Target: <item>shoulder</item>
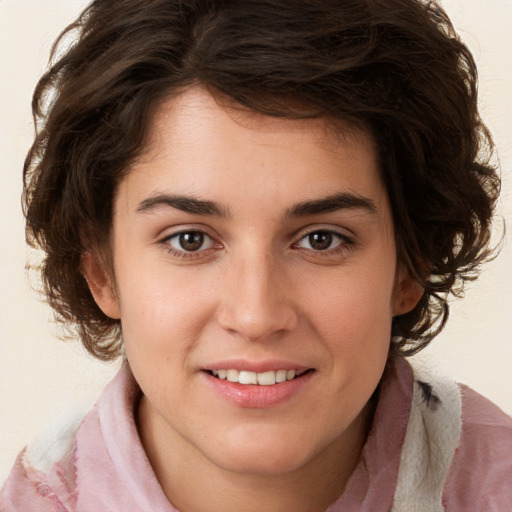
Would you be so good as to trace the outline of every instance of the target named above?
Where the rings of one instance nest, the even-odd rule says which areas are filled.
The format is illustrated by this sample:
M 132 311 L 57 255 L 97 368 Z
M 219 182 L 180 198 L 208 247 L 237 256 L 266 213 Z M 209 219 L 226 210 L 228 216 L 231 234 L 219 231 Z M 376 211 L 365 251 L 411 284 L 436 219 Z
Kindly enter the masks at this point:
M 491 402 L 466 386 L 462 386 L 427 369 L 415 366 L 409 381 L 413 389 L 407 431 L 403 442 L 393 510 L 400 511 L 425 510 L 459 512 L 508 512 L 512 503 L 512 419 Z
M 401 449 L 400 462 L 393 503 L 393 512 L 439 511 L 443 510 L 443 495 L 444 485 L 455 453 L 460 440 L 462 425 L 461 417 L 462 403 L 459 387 L 454 381 L 438 375 L 430 369 L 416 365 L 409 373 L 408 383 L 412 390 L 407 428 Z M 405 367 L 406 363 L 402 362 L 400 367 Z
M 488 512 L 509 511 L 512 503 L 512 419 L 491 402 L 473 390 L 465 386 L 461 386 L 462 406 L 462 427 L 460 439 L 447 479 L 444 498 L 448 510 L 484 510 Z
M 0 510 L 4 512 L 74 512 L 78 510 L 121 510 L 126 511 L 151 510 L 148 500 L 153 503 L 158 495 L 161 503 L 166 502 L 139 439 L 134 418 L 135 403 L 140 395 L 140 391 L 127 366 L 123 366 L 121 370 L 105 389 L 95 406 L 86 414 L 82 411 L 69 415 L 61 421 L 53 421 L 53 425 L 32 441 L 18 457 L 2 491 Z M 166 510 L 163 505 L 159 510 Z
M 75 411 L 55 421 L 34 438 L 20 454 L 17 459 L 2 490 L 0 500 L 2 512 L 21 511 L 28 512 L 33 511 L 42 512 L 58 510 L 64 512 L 71 510 L 75 503 L 74 488 L 74 456 L 77 432 L 85 415 L 84 411 Z

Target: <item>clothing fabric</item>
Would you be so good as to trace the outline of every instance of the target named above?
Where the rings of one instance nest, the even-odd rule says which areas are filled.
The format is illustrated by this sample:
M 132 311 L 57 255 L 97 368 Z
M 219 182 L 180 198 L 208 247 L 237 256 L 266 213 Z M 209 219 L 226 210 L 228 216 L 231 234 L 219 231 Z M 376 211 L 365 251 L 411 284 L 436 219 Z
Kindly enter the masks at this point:
M 388 365 L 379 392 L 373 423 L 358 464 L 342 495 L 326 512 L 442 512 L 509 512 L 512 508 L 512 420 L 490 402 L 469 388 L 414 370 L 405 360 L 397 360 Z M 177 512 L 165 497 L 147 458 L 138 435 L 134 415 L 141 394 L 127 364 L 107 387 L 95 407 L 84 417 L 75 417 L 29 445 L 18 457 L 1 494 L 0 511 L 7 512 Z

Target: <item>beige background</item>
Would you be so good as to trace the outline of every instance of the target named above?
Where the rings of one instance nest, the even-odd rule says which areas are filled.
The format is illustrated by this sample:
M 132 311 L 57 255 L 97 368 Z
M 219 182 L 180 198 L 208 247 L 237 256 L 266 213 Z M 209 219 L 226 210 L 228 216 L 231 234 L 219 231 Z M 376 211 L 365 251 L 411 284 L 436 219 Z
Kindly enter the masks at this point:
M 20 205 L 22 162 L 32 136 L 30 105 L 31 93 L 38 77 L 45 68 L 50 45 L 62 28 L 73 19 L 86 2 L 82 0 L 0 0 L 0 287 L 0 480 L 5 476 L 16 454 L 33 434 L 55 417 L 78 405 L 90 406 L 118 366 L 95 362 L 75 343 L 64 343 L 56 340 L 57 328 L 51 323 L 51 313 L 30 288 L 25 271 L 26 251 Z M 503 175 L 503 195 L 500 211 L 508 225 L 508 238 L 501 254 L 486 270 L 480 280 L 469 288 L 466 299 L 454 305 L 450 325 L 421 357 L 433 360 L 439 371 L 449 373 L 486 395 L 512 415 L 512 338 L 509 327 L 512 310 L 512 168 L 512 0 L 445 0 L 444 4 L 464 40 L 470 45 L 480 66 L 482 113 L 494 134 L 499 150 Z

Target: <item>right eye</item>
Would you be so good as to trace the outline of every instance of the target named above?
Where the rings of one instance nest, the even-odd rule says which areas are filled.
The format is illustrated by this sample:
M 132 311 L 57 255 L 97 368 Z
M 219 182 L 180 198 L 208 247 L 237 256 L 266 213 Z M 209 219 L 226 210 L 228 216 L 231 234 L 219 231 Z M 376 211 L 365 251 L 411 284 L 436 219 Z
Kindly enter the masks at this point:
M 330 231 L 322 230 L 318 230 L 304 236 L 302 240 L 297 244 L 299 247 L 315 251 L 326 251 L 338 248 L 340 246 L 347 241 L 340 234 Z
M 169 251 L 177 253 L 191 253 L 209 249 L 213 247 L 215 242 L 212 238 L 205 233 L 200 231 L 183 231 L 174 234 L 166 238 L 164 242 L 170 246 Z

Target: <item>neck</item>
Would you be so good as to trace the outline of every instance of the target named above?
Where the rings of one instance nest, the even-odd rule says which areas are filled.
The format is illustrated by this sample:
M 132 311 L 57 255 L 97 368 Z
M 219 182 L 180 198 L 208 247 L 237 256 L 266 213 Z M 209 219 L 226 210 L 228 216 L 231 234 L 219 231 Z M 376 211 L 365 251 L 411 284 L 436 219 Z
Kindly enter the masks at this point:
M 322 512 L 342 494 L 348 481 L 358 462 L 372 419 L 372 409 L 369 404 L 349 426 L 344 433 L 303 465 L 290 471 L 277 474 L 258 474 L 238 472 L 223 468 L 213 463 L 175 432 L 171 430 L 162 418 L 152 413 L 148 401 L 142 397 L 137 414 L 139 431 L 144 448 L 165 494 L 174 507 L 183 512 L 233 512 L 243 510 L 248 512 L 264 510 L 271 512 L 287 512 L 291 510 L 303 512 Z

